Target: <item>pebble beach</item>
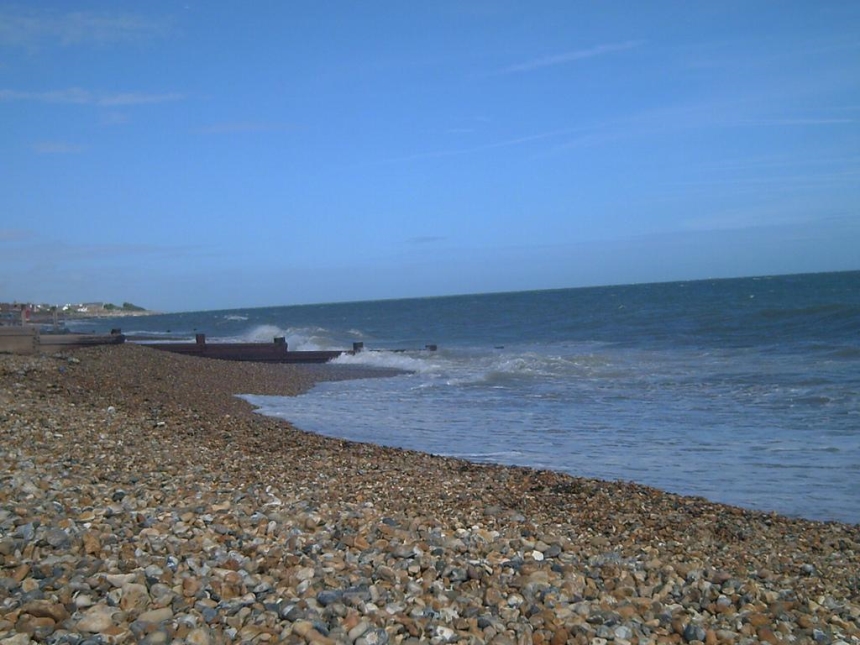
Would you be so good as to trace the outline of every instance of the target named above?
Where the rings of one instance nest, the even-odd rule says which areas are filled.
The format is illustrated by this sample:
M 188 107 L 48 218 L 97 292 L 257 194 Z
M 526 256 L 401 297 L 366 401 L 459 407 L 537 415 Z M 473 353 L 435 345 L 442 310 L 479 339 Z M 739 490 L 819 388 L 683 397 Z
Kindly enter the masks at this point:
M 379 645 L 390 643 L 607 644 L 683 643 L 728 644 L 777 643 L 860 644 L 860 525 L 816 522 L 739 509 L 629 483 L 596 481 L 532 469 L 487 465 L 317 436 L 257 413 L 235 394 L 299 395 L 321 380 L 356 377 L 350 368 L 234 363 L 162 353 L 141 345 L 85 348 L 51 356 L 0 355 L 0 644 L 57 643 L 285 643 Z

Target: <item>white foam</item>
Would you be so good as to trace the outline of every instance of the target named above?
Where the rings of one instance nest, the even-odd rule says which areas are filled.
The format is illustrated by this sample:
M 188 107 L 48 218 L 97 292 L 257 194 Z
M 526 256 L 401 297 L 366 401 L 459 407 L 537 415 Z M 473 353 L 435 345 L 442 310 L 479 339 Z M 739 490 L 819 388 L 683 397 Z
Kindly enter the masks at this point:
M 277 326 L 273 325 L 258 325 L 245 331 L 238 336 L 230 339 L 245 342 L 271 342 L 275 337 L 284 336 L 284 330 Z
M 427 357 L 418 357 L 405 353 L 385 351 L 363 351 L 355 354 L 344 354 L 330 362 L 343 365 L 360 365 L 401 370 L 426 374 L 439 373 L 444 368 L 441 364 Z
M 289 327 L 283 328 L 273 324 L 264 324 L 255 326 L 237 335 L 213 338 L 211 342 L 221 343 L 240 342 L 248 342 L 271 343 L 275 337 L 284 337 L 290 350 L 299 351 L 309 351 L 333 349 L 344 346 L 344 343 L 333 339 L 326 328 L 316 327 Z

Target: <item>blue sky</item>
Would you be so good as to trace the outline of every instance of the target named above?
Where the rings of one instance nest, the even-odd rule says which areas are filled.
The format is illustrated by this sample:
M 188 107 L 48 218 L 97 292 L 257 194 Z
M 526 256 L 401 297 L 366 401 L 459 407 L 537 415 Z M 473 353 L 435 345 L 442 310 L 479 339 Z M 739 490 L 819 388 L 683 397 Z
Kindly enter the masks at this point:
M 860 2 L 517 2 L 505 0 L 433 2 L 123 2 L 0 2 L 0 300 L 130 302 L 165 311 L 226 308 L 848 269 L 860 267 Z

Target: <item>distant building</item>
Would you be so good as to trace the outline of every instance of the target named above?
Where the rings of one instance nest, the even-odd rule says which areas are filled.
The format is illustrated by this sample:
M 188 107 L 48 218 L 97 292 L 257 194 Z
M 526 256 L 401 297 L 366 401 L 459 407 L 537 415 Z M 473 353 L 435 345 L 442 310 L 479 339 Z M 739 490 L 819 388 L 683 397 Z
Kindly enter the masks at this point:
M 29 319 L 29 315 L 32 310 L 32 305 L 25 303 L 19 303 L 0 303 L 0 325 L 21 325 L 25 319 Z

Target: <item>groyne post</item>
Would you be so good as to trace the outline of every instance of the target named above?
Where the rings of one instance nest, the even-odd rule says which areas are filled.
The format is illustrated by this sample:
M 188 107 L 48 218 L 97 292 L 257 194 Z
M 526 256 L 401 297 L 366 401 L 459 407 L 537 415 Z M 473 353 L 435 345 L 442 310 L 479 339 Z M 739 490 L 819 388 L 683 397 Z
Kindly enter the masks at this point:
M 27 354 L 39 353 L 40 348 L 40 340 L 38 330 L 35 326 L 15 326 L 13 327 L 0 327 L 0 353 Z

